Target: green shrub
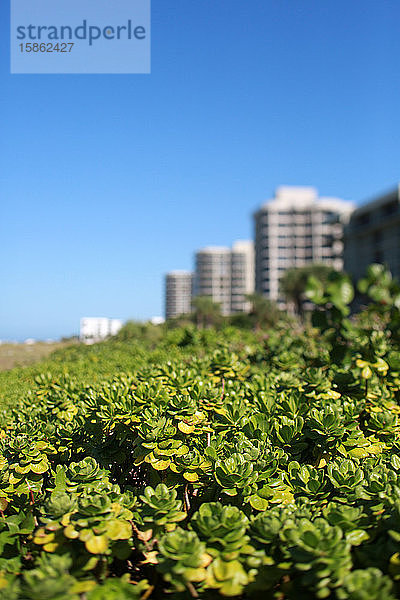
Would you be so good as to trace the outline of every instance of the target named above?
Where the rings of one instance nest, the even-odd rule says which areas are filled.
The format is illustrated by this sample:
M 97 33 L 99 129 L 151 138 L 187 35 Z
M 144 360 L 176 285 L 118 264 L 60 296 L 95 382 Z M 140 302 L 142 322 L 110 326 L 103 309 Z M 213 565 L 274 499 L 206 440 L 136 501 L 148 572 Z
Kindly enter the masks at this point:
M 393 600 L 400 597 L 400 288 L 381 267 L 372 266 L 358 288 L 373 301 L 362 314 L 350 316 L 349 306 L 354 290 L 346 275 L 332 273 L 323 282 L 310 280 L 307 294 L 315 305 L 311 325 L 299 326 L 281 318 L 269 331 L 250 331 L 233 327 L 198 329 L 192 324 L 157 327 L 129 324 L 116 339 L 92 346 L 71 346 L 39 364 L 0 375 L 2 419 L 0 434 L 0 600 L 159 600 L 164 597 L 211 600 L 223 597 L 275 600 Z

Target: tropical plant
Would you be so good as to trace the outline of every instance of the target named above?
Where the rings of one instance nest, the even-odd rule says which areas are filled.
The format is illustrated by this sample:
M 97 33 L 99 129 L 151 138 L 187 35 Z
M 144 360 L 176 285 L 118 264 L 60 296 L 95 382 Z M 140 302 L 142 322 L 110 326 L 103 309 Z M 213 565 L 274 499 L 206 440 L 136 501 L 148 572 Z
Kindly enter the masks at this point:
M 280 291 L 288 303 L 293 306 L 295 313 L 302 316 L 304 312 L 304 305 L 306 288 L 308 279 L 312 276 L 321 283 L 325 282 L 333 269 L 327 265 L 315 263 L 301 267 L 293 267 L 286 270 L 280 280 Z
M 393 600 L 400 597 L 400 316 L 397 285 L 382 267 L 372 266 L 358 287 L 372 300 L 367 309 L 355 317 L 349 311 L 355 289 L 345 274 L 331 272 L 325 281 L 309 278 L 307 294 L 314 305 L 311 325 L 292 327 L 282 318 L 265 333 L 230 327 L 198 329 L 193 325 L 158 328 L 158 344 L 151 328 L 131 326 L 122 337 L 89 347 L 68 347 L 40 365 L 0 375 L 1 406 L 0 451 L 0 600 L 159 600 L 168 594 L 177 599 L 304 600 Z
M 219 304 L 213 301 L 211 297 L 207 296 L 195 296 L 192 301 L 192 306 L 197 326 L 201 328 L 210 327 L 217 324 L 221 321 L 221 309 Z

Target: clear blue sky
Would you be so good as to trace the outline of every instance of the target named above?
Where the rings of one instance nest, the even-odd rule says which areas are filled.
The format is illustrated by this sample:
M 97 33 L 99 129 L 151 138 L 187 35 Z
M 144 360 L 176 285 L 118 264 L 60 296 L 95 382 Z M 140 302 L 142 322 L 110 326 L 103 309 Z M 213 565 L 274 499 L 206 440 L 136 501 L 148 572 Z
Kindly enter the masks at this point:
M 163 313 L 163 274 L 170 269 L 191 268 L 195 249 L 210 244 L 227 244 L 252 235 L 252 213 L 280 184 L 316 186 L 322 195 L 333 195 L 359 203 L 394 186 L 400 179 L 400 24 L 399 0 L 152 0 L 152 75 L 9 75 L 8 1 L 2 0 L 0 10 L 0 123 L 1 264 L 0 339 L 48 338 L 77 333 L 81 315 L 142 319 Z

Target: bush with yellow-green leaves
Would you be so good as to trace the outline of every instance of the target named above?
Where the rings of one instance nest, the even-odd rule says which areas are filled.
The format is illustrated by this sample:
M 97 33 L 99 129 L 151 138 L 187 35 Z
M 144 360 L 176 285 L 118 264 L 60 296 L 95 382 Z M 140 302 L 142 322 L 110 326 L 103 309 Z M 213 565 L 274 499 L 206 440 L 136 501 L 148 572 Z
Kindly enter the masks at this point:
M 197 331 L 191 326 L 164 331 L 155 348 L 136 340 L 106 342 L 91 350 L 74 348 L 46 363 L 46 370 L 14 404 L 4 402 L 0 435 L 0 600 L 157 600 L 166 598 L 215 600 L 222 597 L 262 600 L 393 600 L 400 597 L 400 288 L 379 265 L 373 265 L 358 286 L 372 301 L 362 313 L 350 317 L 349 306 L 355 290 L 346 275 L 334 274 L 323 284 L 311 278 L 307 293 L 314 306 L 311 325 L 293 331 L 285 320 L 271 330 L 252 332 L 231 328 Z M 92 382 L 93 364 L 113 364 L 117 352 L 119 369 Z

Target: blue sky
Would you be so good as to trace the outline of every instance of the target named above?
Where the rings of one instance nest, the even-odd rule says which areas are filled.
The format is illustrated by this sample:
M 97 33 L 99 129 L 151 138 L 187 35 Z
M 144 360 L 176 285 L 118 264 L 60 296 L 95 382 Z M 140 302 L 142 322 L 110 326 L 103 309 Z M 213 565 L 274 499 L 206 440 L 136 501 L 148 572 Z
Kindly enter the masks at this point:
M 322 195 L 333 195 L 359 203 L 392 187 L 399 181 L 400 110 L 400 3 L 396 0 L 272 0 L 152 0 L 152 75 L 9 75 L 9 11 L 5 0 L 0 6 L 0 129 L 1 260 L 0 339 L 48 338 L 77 333 L 81 315 L 142 319 L 163 313 L 163 275 L 167 270 L 191 268 L 195 249 L 212 244 L 230 245 L 234 240 L 252 236 L 252 213 L 280 185 L 315 185 Z

